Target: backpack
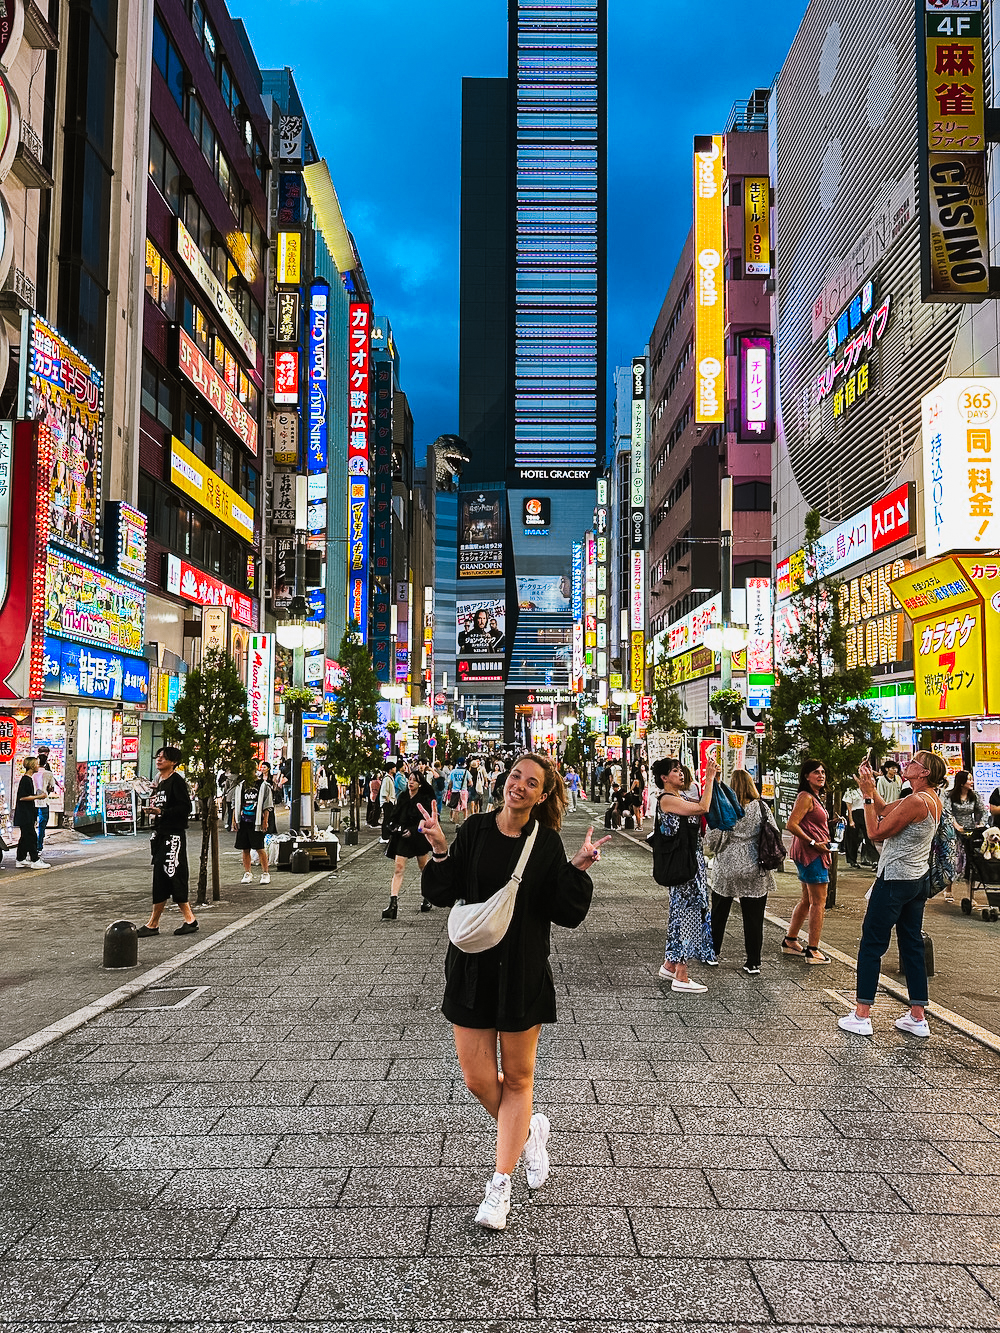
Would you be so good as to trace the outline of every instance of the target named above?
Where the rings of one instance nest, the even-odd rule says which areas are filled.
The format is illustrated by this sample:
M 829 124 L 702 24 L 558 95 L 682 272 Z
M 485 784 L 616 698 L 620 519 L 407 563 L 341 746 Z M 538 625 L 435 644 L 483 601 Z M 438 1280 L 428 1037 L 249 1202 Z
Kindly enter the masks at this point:
M 782 868 L 786 856 L 784 844 L 780 833 L 768 817 L 768 808 L 762 798 L 760 801 L 762 820 L 757 843 L 757 861 L 760 868 L 766 871 L 774 871 Z
M 928 898 L 935 896 L 952 883 L 955 878 L 955 855 L 957 844 L 957 838 L 951 818 L 946 818 L 943 810 L 932 841 L 929 856 L 929 881 Z

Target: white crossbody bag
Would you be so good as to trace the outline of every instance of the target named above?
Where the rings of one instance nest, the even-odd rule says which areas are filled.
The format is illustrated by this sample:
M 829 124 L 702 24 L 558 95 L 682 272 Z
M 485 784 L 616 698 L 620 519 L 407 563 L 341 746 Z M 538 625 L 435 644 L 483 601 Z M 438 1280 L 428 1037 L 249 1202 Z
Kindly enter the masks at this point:
M 467 953 L 479 953 L 493 947 L 503 939 L 511 922 L 518 888 L 534 845 L 538 829 L 537 821 L 526 841 L 511 877 L 497 892 L 484 902 L 472 904 L 458 903 L 452 907 L 448 917 L 448 932 L 450 941 L 461 951 Z

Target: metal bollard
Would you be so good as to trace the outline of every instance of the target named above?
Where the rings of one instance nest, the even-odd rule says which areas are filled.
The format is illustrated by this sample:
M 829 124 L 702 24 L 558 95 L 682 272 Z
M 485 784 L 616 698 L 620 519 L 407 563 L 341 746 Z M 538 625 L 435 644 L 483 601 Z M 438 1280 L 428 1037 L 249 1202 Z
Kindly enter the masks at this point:
M 935 974 L 934 965 L 934 952 L 932 938 L 925 932 L 921 932 L 924 947 L 926 974 L 928 978 L 932 978 Z M 897 975 L 904 975 L 904 971 L 901 958 L 897 958 Z
M 126 920 L 118 920 L 110 924 L 105 931 L 103 951 L 103 967 L 109 969 L 133 967 L 138 964 L 138 945 L 137 928 L 135 924 Z

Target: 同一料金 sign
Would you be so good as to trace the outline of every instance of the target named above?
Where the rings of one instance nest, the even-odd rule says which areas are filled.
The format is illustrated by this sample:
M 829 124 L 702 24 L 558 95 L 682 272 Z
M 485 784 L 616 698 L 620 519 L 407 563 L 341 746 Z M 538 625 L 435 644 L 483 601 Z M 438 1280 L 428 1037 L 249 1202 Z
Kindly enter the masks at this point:
M 928 557 L 952 550 L 992 550 L 1000 543 L 999 496 L 993 485 L 993 463 L 1000 460 L 1000 378 L 949 378 L 921 400 L 922 413 L 925 538 Z M 994 460 L 994 443 L 998 457 Z

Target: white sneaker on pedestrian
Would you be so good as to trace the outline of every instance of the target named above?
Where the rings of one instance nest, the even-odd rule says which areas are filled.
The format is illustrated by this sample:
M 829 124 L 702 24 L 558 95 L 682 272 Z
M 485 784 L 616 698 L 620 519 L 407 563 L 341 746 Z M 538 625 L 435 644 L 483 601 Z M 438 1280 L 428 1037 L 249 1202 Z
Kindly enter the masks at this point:
M 913 1018 L 911 1013 L 907 1011 L 895 1021 L 896 1028 L 916 1037 L 927 1038 L 931 1035 L 929 1025 L 926 1019 L 918 1021 Z
M 495 1230 L 504 1230 L 510 1209 L 511 1185 L 510 1175 L 495 1173 L 488 1184 L 484 1199 L 479 1208 L 475 1220 L 476 1224 L 485 1228 Z
M 550 1169 L 549 1157 L 546 1146 L 550 1131 L 550 1122 L 544 1114 L 536 1113 L 531 1118 L 528 1137 L 524 1145 L 523 1154 L 528 1188 L 535 1191 L 544 1184 Z
M 31 862 L 27 859 L 23 859 L 21 860 L 16 860 L 15 865 L 22 868 L 27 867 Z
M 246 871 L 243 875 L 240 882 L 243 884 L 247 884 L 252 882 L 252 875 L 250 871 Z
M 37 861 L 29 861 L 28 864 L 29 868 L 34 869 L 44 869 L 51 868 L 50 864 L 39 858 Z
M 260 876 L 260 884 L 266 884 L 270 883 L 270 873 L 265 873 Z
M 718 967 L 720 964 L 720 960 L 717 958 L 710 960 L 706 960 L 706 965 L 712 967 Z
M 853 1008 L 849 1014 L 838 1019 L 838 1026 L 843 1030 L 858 1035 L 873 1036 L 873 1029 L 870 1017 L 859 1017 Z
M 708 987 L 700 983 L 691 980 L 685 981 L 680 981 L 675 977 L 671 984 L 671 990 L 693 993 L 707 993 Z

